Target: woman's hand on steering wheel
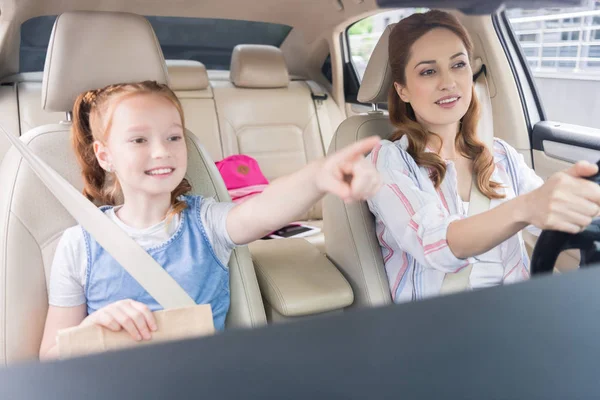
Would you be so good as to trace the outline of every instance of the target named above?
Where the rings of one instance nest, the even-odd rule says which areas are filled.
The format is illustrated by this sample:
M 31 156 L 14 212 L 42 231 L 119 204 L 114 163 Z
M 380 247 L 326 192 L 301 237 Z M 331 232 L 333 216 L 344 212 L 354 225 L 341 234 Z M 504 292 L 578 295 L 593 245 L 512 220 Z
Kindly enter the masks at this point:
M 581 161 L 565 170 L 554 174 L 539 188 L 525 195 L 525 221 L 543 230 L 554 230 L 572 233 L 578 233 L 585 229 L 600 212 L 600 184 L 585 179 L 598 173 L 598 166 L 585 161 Z

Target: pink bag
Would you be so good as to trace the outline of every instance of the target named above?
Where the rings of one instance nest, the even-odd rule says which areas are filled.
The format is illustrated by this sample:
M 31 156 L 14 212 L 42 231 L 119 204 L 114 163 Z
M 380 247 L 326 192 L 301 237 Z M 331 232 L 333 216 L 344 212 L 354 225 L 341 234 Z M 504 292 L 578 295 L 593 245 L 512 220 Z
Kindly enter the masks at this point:
M 216 163 L 216 165 L 224 181 L 232 200 L 238 204 L 255 196 L 263 191 L 269 183 L 262 173 L 256 160 L 246 155 L 232 155 Z

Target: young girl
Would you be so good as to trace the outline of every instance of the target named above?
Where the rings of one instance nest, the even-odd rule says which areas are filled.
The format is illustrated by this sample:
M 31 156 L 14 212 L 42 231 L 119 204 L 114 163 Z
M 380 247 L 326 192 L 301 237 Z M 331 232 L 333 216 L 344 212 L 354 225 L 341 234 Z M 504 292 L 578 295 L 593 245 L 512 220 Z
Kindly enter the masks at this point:
M 177 98 L 167 86 L 150 81 L 134 84 L 119 84 L 81 94 L 75 102 L 72 139 L 85 182 L 84 193 L 91 201 L 105 205 L 102 209 L 108 217 L 131 236 L 154 257 L 199 305 L 209 303 L 212 307 L 216 329 L 222 329 L 229 306 L 229 273 L 227 265 L 233 247 L 256 240 L 298 218 L 326 193 L 333 193 L 346 201 L 363 200 L 372 195 L 381 185 L 376 169 L 362 157 L 378 143 L 378 137 L 361 141 L 325 159 L 313 162 L 295 173 L 275 181 L 258 196 L 240 205 L 216 202 L 212 199 L 189 195 L 191 188 L 184 176 L 187 168 L 187 155 L 183 111 Z M 76 226 L 66 230 L 56 250 L 49 286 L 49 308 L 40 353 L 40 359 L 57 357 L 56 335 L 58 330 L 82 324 L 98 324 L 114 331 L 125 329 L 135 340 L 148 340 L 156 329 L 156 323 L 151 312 L 161 307 L 82 227 Z
M 502 140 L 496 139 L 490 152 L 478 138 L 476 130 L 479 116 L 479 104 L 474 92 L 471 67 L 472 45 L 468 33 L 454 16 L 440 11 L 431 11 L 423 14 L 415 14 L 399 22 L 392 30 L 389 40 L 389 59 L 394 82 L 389 94 L 389 116 L 397 131 L 389 141 L 384 141 L 368 156 L 383 176 L 384 186 L 368 203 L 376 218 L 378 235 L 382 250 L 392 296 L 395 302 L 411 301 L 439 294 L 445 275 L 455 273 L 471 263 L 470 288 L 477 288 L 522 280 L 529 277 L 529 262 L 520 231 L 529 226 L 577 233 L 589 224 L 600 209 L 600 186 L 581 178 L 597 173 L 597 166 L 583 162 L 552 176 L 544 183 L 526 163 L 518 152 Z M 472 184 L 491 200 L 490 210 L 467 218 Z

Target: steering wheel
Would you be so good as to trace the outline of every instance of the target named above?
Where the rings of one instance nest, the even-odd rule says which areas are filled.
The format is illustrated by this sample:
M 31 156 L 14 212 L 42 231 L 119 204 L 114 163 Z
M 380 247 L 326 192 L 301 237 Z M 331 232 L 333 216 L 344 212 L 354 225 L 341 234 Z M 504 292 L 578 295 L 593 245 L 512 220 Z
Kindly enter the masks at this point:
M 600 219 L 596 219 L 582 232 L 574 234 L 551 230 L 544 230 L 538 239 L 532 255 L 530 271 L 531 275 L 535 275 L 552 272 L 556 261 L 560 253 L 565 250 L 572 249 L 579 249 L 581 254 L 581 267 L 587 267 L 600 262 Z M 600 184 L 600 171 L 599 173 L 587 179 Z M 600 161 L 596 164 L 600 167 Z

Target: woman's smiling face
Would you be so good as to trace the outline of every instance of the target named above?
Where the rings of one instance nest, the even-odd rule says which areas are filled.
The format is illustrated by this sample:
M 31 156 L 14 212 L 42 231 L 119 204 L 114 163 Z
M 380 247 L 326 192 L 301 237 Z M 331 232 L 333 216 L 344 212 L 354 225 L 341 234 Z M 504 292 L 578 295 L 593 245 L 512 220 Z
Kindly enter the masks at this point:
M 405 69 L 405 85 L 394 83 L 395 88 L 402 101 L 411 104 L 418 122 L 427 129 L 433 132 L 437 131 L 436 127 L 446 126 L 450 124 L 457 124 L 467 112 L 472 99 L 472 71 L 467 50 L 461 39 L 453 32 L 444 28 L 434 28 L 419 38 L 411 47 L 409 60 Z

